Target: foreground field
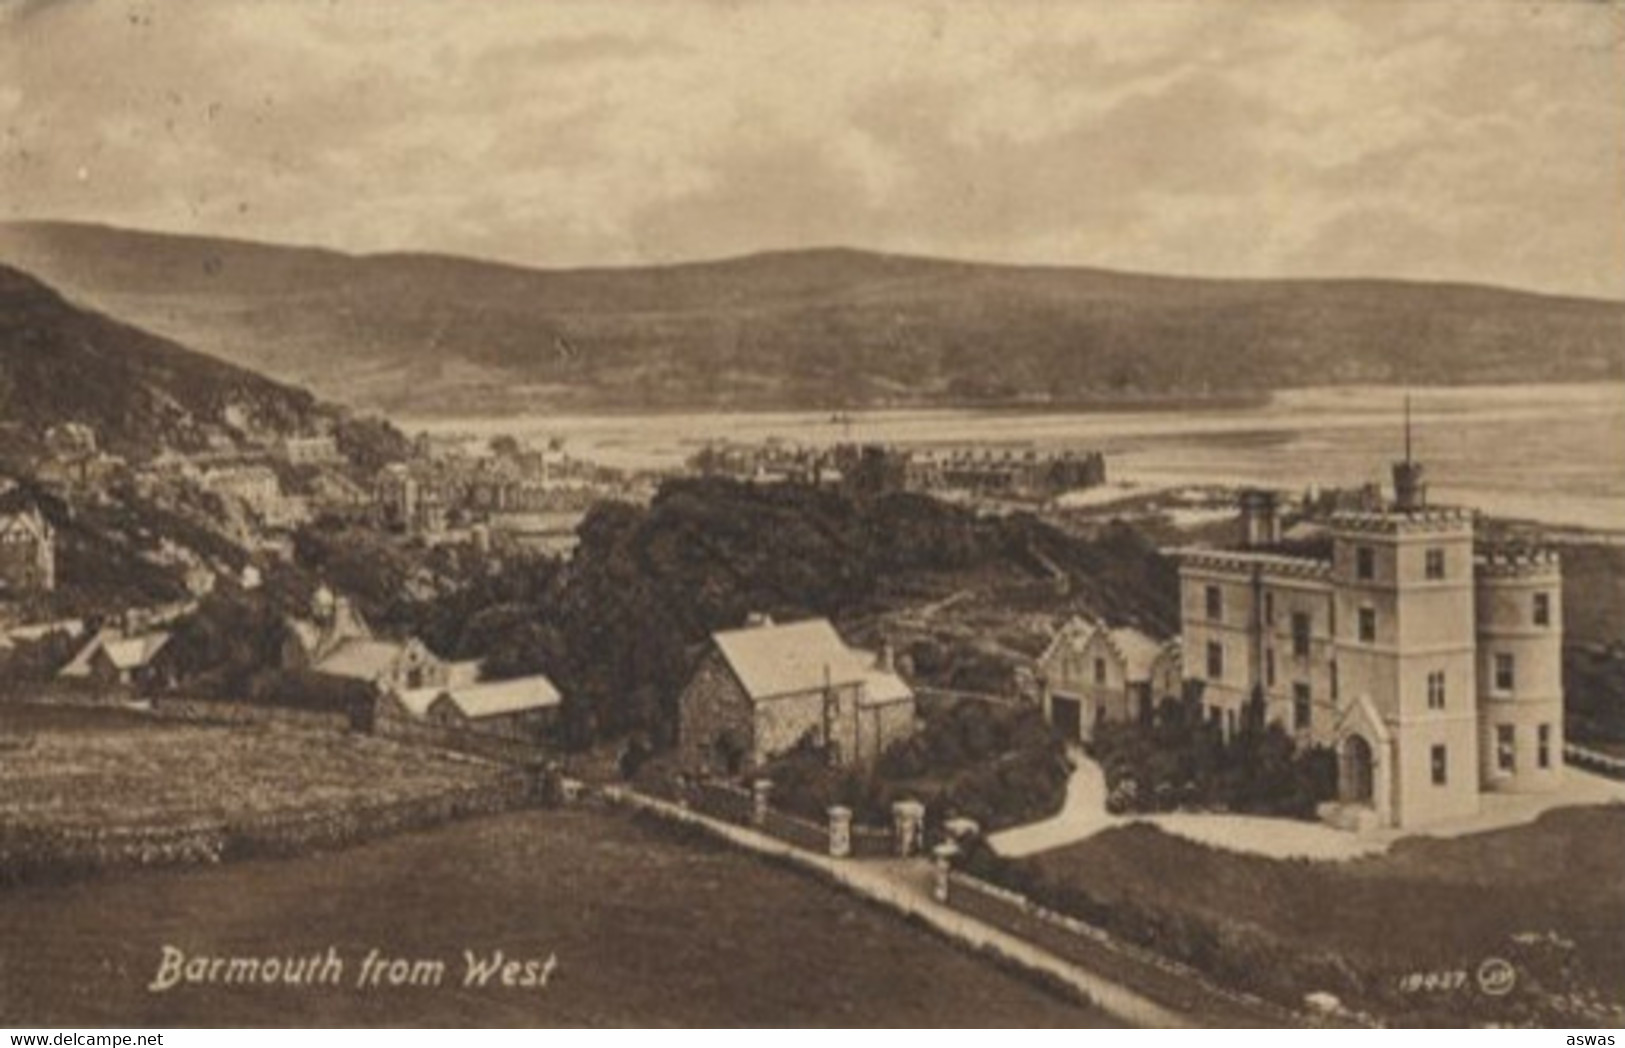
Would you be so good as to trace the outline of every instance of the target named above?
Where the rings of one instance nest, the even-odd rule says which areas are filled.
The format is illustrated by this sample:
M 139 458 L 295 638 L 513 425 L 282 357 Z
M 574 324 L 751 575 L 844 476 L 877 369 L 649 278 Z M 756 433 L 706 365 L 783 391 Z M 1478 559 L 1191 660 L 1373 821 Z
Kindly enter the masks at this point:
M 484 781 L 494 773 L 492 766 L 365 736 L 249 727 L 213 727 L 155 722 L 132 713 L 108 710 L 0 706 L 0 738 L 8 742 L 0 754 L 0 824 L 15 826 L 101 826 L 172 825 L 277 812 L 408 798 Z
M 0 1025 L 224 1025 L 1075 1026 L 1103 1024 L 1102 1014 L 1069 1004 L 906 923 L 796 874 L 622 814 L 562 809 L 502 815 L 298 860 L 259 862 L 0 891 Z M 393 957 L 445 959 L 447 977 L 439 987 L 180 986 L 164 992 L 148 992 L 166 944 L 195 955 L 305 955 L 335 947 L 351 980 L 368 949 Z M 546 988 L 462 988 L 462 950 L 558 960 Z
M 1338 957 L 1338 963 L 1360 973 L 1371 992 L 1389 995 L 1409 973 L 1473 971 L 1488 957 L 1506 957 L 1521 971 L 1521 992 L 1540 982 L 1543 996 L 1592 986 L 1616 1002 L 1625 983 L 1625 868 L 1620 861 L 1620 841 L 1625 838 L 1625 805 L 1551 811 L 1533 824 L 1452 839 L 1412 838 L 1400 841 L 1386 854 L 1337 863 L 1272 860 L 1209 848 L 1141 826 L 1108 830 L 1084 842 L 1017 863 L 1025 875 L 1039 879 L 1057 899 L 1070 895 L 1078 904 L 1164 915 L 1164 929 L 1178 929 L 1200 962 L 1203 942 L 1232 931 L 1266 938 L 1300 959 Z M 1486 1005 L 1468 984 L 1457 1000 L 1457 1016 L 1470 1019 Z M 1257 978 L 1295 977 L 1291 969 Z M 1300 984 L 1298 993 L 1329 987 Z

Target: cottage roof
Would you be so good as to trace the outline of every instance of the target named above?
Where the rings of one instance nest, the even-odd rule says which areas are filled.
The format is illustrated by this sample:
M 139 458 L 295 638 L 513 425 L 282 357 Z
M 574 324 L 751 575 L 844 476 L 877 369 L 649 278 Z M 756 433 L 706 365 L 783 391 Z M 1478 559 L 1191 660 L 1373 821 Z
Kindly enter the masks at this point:
M 714 643 L 752 700 L 821 690 L 826 686 L 865 685 L 865 700 L 872 705 L 913 696 L 905 683 L 894 674 L 877 666 L 873 655 L 847 646 L 827 619 L 812 619 L 794 623 L 761 625 L 713 634 Z
M 116 668 L 122 670 L 136 669 L 147 666 L 152 660 L 170 641 L 172 635 L 164 630 L 135 636 L 102 641 L 101 647 Z
M 425 717 L 430 706 L 446 691 L 442 687 L 424 687 L 422 688 L 397 690 L 393 692 L 395 700 L 412 715 L 419 718 Z
M 877 666 L 872 666 L 864 671 L 865 686 L 862 703 L 871 706 L 888 704 L 894 702 L 909 700 L 915 696 L 912 690 L 896 673 L 888 671 Z
M 1075 639 L 1080 644 L 1084 642 L 1100 628 L 1099 624 L 1082 616 L 1074 615 L 1058 629 L 1038 660 L 1040 664 L 1048 664 L 1059 651 L 1063 645 Z
M 478 719 L 526 711 L 558 707 L 562 699 L 552 682 L 542 674 L 507 680 L 481 683 L 443 690 L 441 694 L 455 705 L 468 719 Z
M 334 598 L 324 585 L 317 592 L 314 601 L 324 609 L 321 613 L 327 616 L 325 623 L 291 617 L 286 620 L 288 628 L 300 647 L 306 661 L 313 665 L 324 661 L 350 641 L 371 641 L 373 637 L 370 627 L 351 601 L 345 598 Z
M 9 540 L 28 540 L 38 542 L 46 542 L 50 536 L 50 526 L 41 514 L 33 508 L 18 512 L 0 512 L 0 537 Z
M 120 632 L 113 628 L 105 628 L 98 631 L 58 672 L 58 677 L 75 678 L 84 678 L 90 675 L 91 660 L 104 644 L 121 636 Z
M 1125 679 L 1131 682 L 1150 680 L 1152 666 L 1163 650 L 1163 644 L 1137 629 L 1126 627 L 1109 630 L 1107 634 L 1108 641 L 1121 658 L 1125 669 Z
M 387 674 L 404 654 L 406 646 L 389 641 L 353 638 L 342 641 L 329 653 L 314 664 L 313 668 L 321 673 L 369 682 L 374 681 Z

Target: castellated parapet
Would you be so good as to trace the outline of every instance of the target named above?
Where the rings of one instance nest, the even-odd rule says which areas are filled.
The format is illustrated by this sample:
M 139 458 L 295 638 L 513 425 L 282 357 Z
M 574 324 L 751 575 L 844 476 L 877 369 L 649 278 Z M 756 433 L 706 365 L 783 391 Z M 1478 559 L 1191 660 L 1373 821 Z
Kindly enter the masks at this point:
M 1194 570 L 1245 575 L 1261 570 L 1273 576 L 1317 580 L 1330 579 L 1332 572 L 1332 563 L 1322 559 L 1273 553 L 1197 548 L 1187 548 L 1175 552 L 1181 564 Z
M 1377 535 L 1422 535 L 1453 531 L 1472 525 L 1476 518 L 1476 512 L 1470 508 L 1458 507 L 1433 507 L 1408 511 L 1390 509 L 1379 512 L 1363 512 L 1351 511 L 1334 514 L 1330 523 L 1335 531 L 1365 533 Z
M 1532 549 L 1491 549 L 1480 553 L 1475 559 L 1475 572 L 1480 579 L 1502 578 L 1509 579 L 1527 579 L 1554 582 L 1561 577 L 1561 557 L 1555 549 L 1536 548 Z

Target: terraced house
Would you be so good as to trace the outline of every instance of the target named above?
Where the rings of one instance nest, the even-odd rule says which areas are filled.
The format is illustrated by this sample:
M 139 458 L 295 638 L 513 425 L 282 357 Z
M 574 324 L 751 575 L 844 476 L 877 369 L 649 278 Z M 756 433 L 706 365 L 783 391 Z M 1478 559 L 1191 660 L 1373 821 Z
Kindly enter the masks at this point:
M 1408 455 L 1394 466 L 1394 499 L 1374 510 L 1333 514 L 1320 549 L 1309 551 L 1282 543 L 1276 498 L 1265 491 L 1243 495 L 1241 548 L 1186 550 L 1181 557 L 1181 614 L 1186 678 L 1200 681 L 1209 717 L 1232 734 L 1250 697 L 1262 695 L 1267 719 L 1282 723 L 1303 743 L 1331 746 L 1338 756 L 1338 805 L 1326 813 L 1340 825 L 1408 827 L 1473 815 L 1483 791 L 1540 791 L 1555 788 L 1562 773 L 1563 727 L 1561 581 L 1558 556 L 1545 549 L 1496 549 L 1475 545 L 1474 514 L 1466 508 L 1428 506 L 1422 468 Z

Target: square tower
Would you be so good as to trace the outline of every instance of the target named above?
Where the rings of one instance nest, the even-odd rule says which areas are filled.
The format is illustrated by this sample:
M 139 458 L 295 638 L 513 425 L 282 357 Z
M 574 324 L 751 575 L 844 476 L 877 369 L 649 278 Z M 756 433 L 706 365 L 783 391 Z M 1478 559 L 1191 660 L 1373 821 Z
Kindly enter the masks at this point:
M 1345 713 L 1335 738 L 1340 762 L 1340 791 L 1345 801 L 1371 803 L 1384 824 L 1411 826 L 1474 814 L 1478 810 L 1479 764 L 1472 514 L 1465 510 L 1423 507 L 1418 501 L 1407 500 L 1383 512 L 1344 514 L 1334 517 L 1332 577 L 1336 670 Z

